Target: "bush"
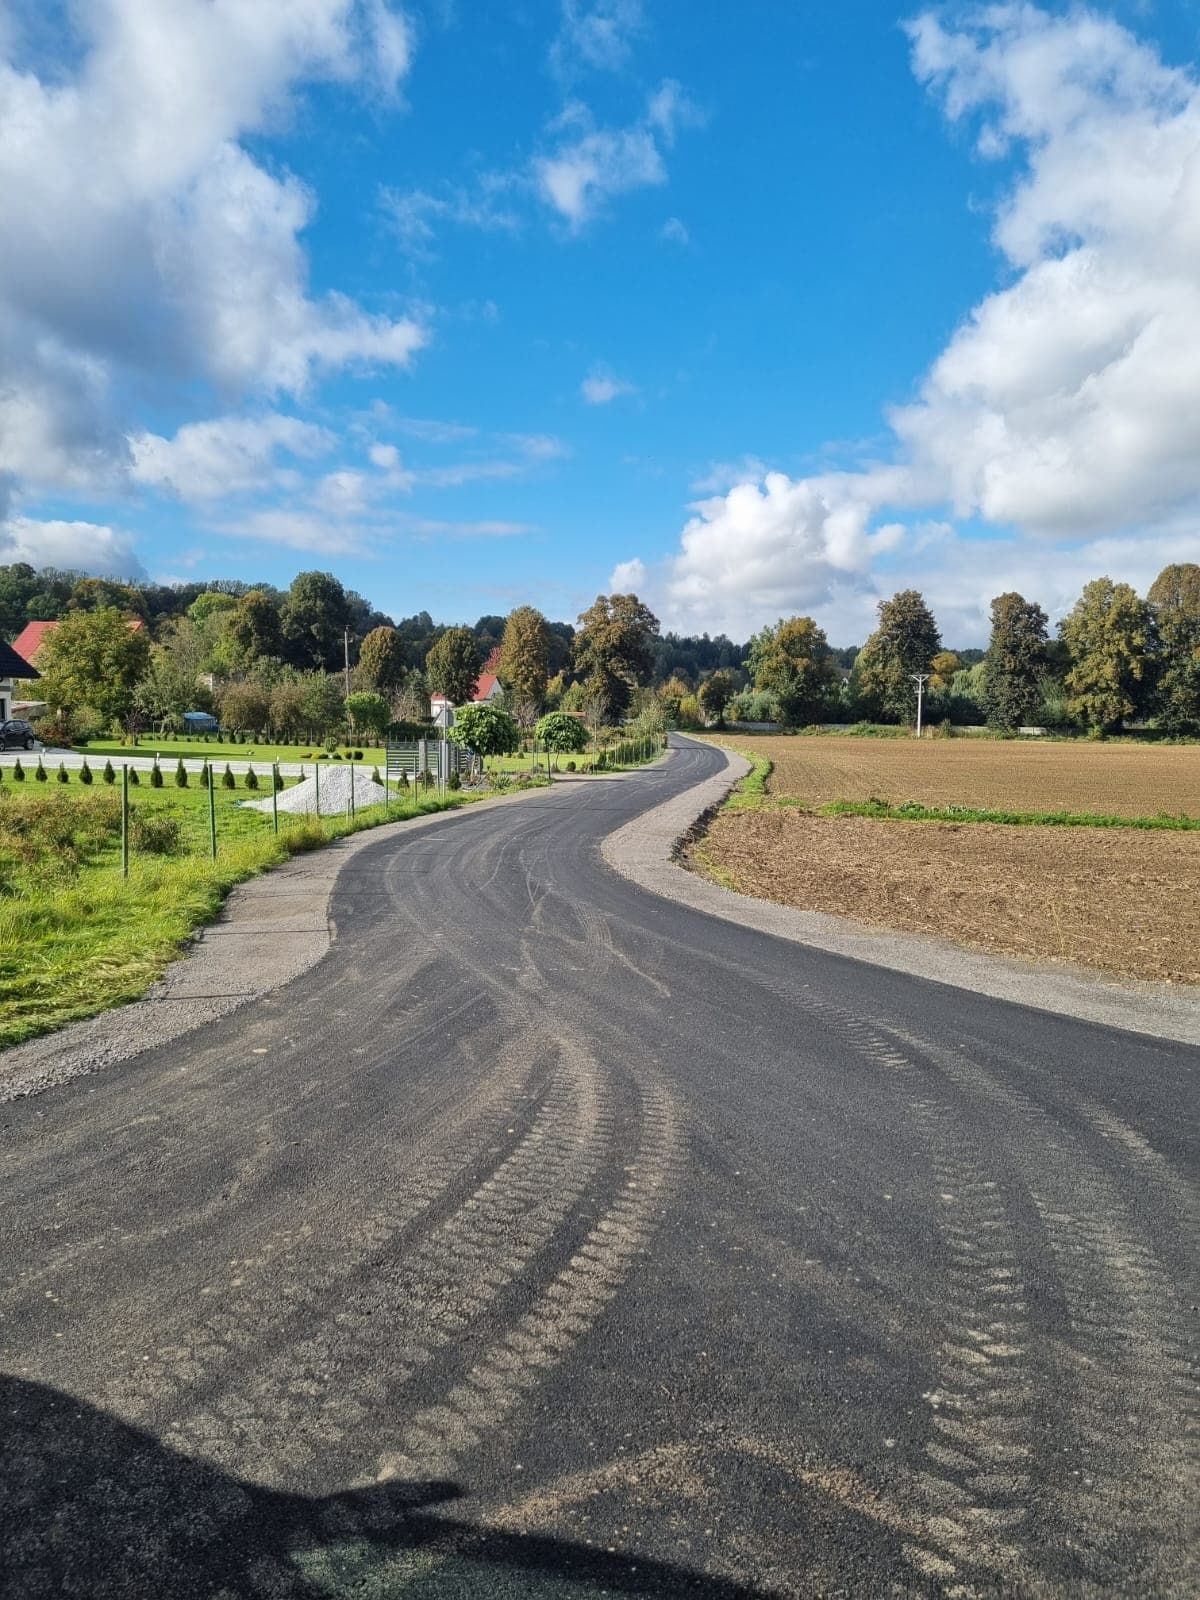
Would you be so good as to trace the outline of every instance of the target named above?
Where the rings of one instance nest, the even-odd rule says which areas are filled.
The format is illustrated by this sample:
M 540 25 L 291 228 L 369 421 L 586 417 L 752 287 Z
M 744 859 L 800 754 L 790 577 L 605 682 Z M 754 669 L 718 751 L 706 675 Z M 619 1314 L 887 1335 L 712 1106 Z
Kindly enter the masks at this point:
M 275 790 L 281 790 L 285 787 L 284 779 L 277 766 L 273 767 L 273 782 Z
M 135 787 L 139 785 L 141 781 L 138 769 L 131 767 L 128 770 L 128 781 L 130 785 Z
M 79 783 L 90 786 L 93 782 L 93 775 L 86 757 L 82 761 L 79 777 Z
M 452 771 L 449 776 L 447 786 L 449 790 L 456 791 L 461 790 L 461 779 L 458 771 Z
M 396 787 L 398 792 L 401 790 L 407 791 L 409 787 L 409 781 L 405 773 L 401 772 L 398 777 Z
M 364 760 L 364 751 L 361 749 L 355 749 L 353 752 L 353 758 L 356 760 Z
M 188 784 L 188 774 L 181 757 L 177 761 L 177 765 L 174 776 L 175 785 L 180 788 L 186 788 Z
M 150 786 L 154 788 L 161 788 L 164 782 L 162 773 L 157 758 L 152 767 L 150 775 Z
M 573 760 L 568 760 L 565 765 L 565 770 L 574 773 L 577 769 L 577 763 Z
M 13 777 L 14 781 L 21 782 L 25 781 L 25 773 L 19 756 L 14 763 L 13 772 Z
M 372 768 L 371 777 L 372 782 L 377 785 L 381 785 L 380 773 L 377 766 Z
M 115 784 L 116 774 L 110 759 L 106 760 L 102 775 L 103 780 L 105 784 L 111 786 Z
M 36 781 L 43 783 L 48 782 L 48 777 L 41 758 L 40 756 L 34 774 Z
M 56 775 L 57 781 L 61 784 L 65 784 L 69 783 L 69 776 L 64 763 L 61 761 Z
M 227 761 L 221 780 L 222 787 L 227 790 L 233 790 L 236 786 L 236 780 Z
M 130 809 L 129 834 L 131 850 L 160 855 L 172 854 L 179 849 L 181 840 L 181 829 L 179 820 L 167 814 Z
M 245 785 L 247 789 L 256 791 L 259 786 L 259 781 L 258 776 L 251 764 L 248 768 L 245 778 Z

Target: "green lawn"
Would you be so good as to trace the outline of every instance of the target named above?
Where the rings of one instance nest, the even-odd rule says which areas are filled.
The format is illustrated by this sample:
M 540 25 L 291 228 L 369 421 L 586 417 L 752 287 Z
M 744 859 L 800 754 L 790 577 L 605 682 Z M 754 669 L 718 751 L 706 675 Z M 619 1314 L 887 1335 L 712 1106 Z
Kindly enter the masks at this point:
M 214 792 L 218 829 L 218 858 L 209 854 L 208 794 L 201 787 L 151 789 L 145 782 L 130 792 L 135 841 L 144 822 L 169 818 L 178 824 L 178 837 L 166 855 L 133 849 L 128 879 L 120 873 L 120 790 L 100 783 L 61 785 L 53 780 L 46 784 L 5 782 L 0 790 L 0 1048 L 140 996 L 161 973 L 195 928 L 215 916 L 228 889 L 297 853 L 378 823 L 454 808 L 477 797 L 455 794 L 372 808 L 352 818 L 280 816 L 280 833 L 273 832 L 272 818 L 237 806 L 246 790 Z

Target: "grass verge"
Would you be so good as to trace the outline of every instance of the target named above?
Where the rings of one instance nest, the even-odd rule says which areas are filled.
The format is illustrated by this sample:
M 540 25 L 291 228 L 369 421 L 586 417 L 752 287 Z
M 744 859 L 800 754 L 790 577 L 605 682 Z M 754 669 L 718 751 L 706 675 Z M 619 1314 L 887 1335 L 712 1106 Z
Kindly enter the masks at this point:
M 457 808 L 485 795 L 458 794 L 375 807 L 351 817 L 291 817 L 276 835 L 268 817 L 259 826 L 222 842 L 217 860 L 198 854 L 145 856 L 132 861 L 128 880 L 122 878 L 109 820 L 92 827 L 82 807 L 72 826 L 64 826 L 64 807 L 59 805 L 41 828 L 30 826 L 32 808 L 13 799 L 0 808 L 0 862 L 5 870 L 0 909 L 0 1049 L 141 996 L 161 973 L 193 932 L 217 914 L 230 888 L 303 852 L 379 824 Z M 111 793 L 87 797 L 87 805 L 116 802 Z

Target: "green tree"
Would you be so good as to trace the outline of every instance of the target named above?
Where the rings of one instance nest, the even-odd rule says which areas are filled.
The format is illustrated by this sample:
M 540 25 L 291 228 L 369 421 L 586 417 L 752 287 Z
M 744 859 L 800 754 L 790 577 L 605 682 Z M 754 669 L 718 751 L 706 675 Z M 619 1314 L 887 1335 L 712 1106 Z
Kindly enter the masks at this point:
M 575 670 L 586 680 L 585 698 L 596 707 L 603 700 L 606 707 L 605 716 L 620 717 L 627 709 L 635 686 L 648 680 L 654 665 L 654 642 L 660 633 L 658 619 L 634 594 L 599 596 L 590 608 L 579 616 L 579 627 L 575 639 Z
M 379 693 L 391 700 L 402 687 L 407 672 L 405 647 L 398 630 L 393 627 L 381 626 L 369 631 L 361 642 L 355 682 L 360 689 Z
M 199 594 L 187 609 L 187 615 L 194 623 L 201 624 L 207 622 L 214 616 L 226 614 L 237 609 L 238 601 L 235 596 L 220 591 L 206 590 Z
M 858 688 L 868 709 L 901 722 L 915 720 L 917 690 L 914 674 L 930 674 L 933 660 L 941 648 L 941 639 L 935 620 L 921 594 L 914 590 L 904 590 L 878 604 L 879 625 L 867 641 L 855 664 Z
M 248 682 L 232 682 L 223 687 L 220 698 L 220 720 L 225 729 L 253 732 L 267 728 L 270 722 L 270 702 L 268 693 L 256 684 Z
M 42 679 L 38 692 L 54 710 L 68 712 L 79 707 L 92 707 L 105 722 L 125 719 L 133 709 L 137 687 L 147 668 L 151 644 L 144 629 L 131 630 L 121 612 L 110 606 L 98 610 L 70 612 L 47 637 L 38 656 Z
M 299 667 L 330 671 L 343 664 L 345 630 L 350 626 L 352 609 L 344 587 L 335 576 L 328 572 L 308 571 L 295 577 L 282 604 L 280 618 L 286 655 Z
M 328 739 L 340 731 L 345 720 L 345 702 L 339 678 L 322 673 L 312 673 L 305 680 L 304 718 L 306 726 L 319 738 Z
M 735 686 L 729 674 L 723 671 L 716 671 L 701 685 L 698 696 L 700 704 L 706 715 L 714 718 L 717 726 L 722 729 L 725 724 L 725 711 L 735 693 Z
M 799 616 L 780 621 L 774 628 L 767 627 L 750 640 L 748 667 L 753 676 L 755 690 L 771 694 L 784 726 L 792 727 L 819 721 L 838 675 L 825 633 L 811 617 Z
M 536 724 L 535 737 L 538 742 L 557 755 L 573 755 L 584 751 L 587 743 L 587 730 L 577 716 L 562 711 L 546 713 Z
M 673 675 L 660 686 L 657 693 L 665 715 L 670 722 L 678 722 L 681 702 L 692 694 L 692 689 L 679 675 Z
M 1098 732 L 1112 729 L 1147 706 L 1152 683 L 1155 649 L 1154 619 L 1151 607 L 1128 585 L 1103 577 L 1086 584 L 1080 599 L 1060 627 L 1072 663 L 1065 677 L 1068 709 L 1080 720 Z
M 1159 722 L 1164 729 L 1174 734 L 1200 734 L 1200 565 L 1193 563 L 1170 564 L 1158 575 L 1148 593 L 1148 600 L 1153 610 L 1159 643 L 1160 671 L 1156 704 Z
M 382 740 L 391 718 L 391 708 L 388 699 L 382 694 L 369 691 L 359 691 L 350 694 L 345 701 L 345 708 L 356 734 L 367 732 Z
M 263 588 L 249 590 L 238 602 L 226 625 L 226 633 L 238 661 L 244 666 L 263 656 L 277 657 L 282 653 L 283 643 L 279 606 L 275 597 Z
M 500 647 L 500 676 L 516 703 L 528 702 L 537 710 L 543 705 L 547 692 L 550 635 L 546 617 L 533 606 L 524 605 L 514 609 L 507 618 Z
M 481 656 L 476 636 L 469 627 L 448 628 L 434 644 L 426 658 L 426 673 L 429 691 L 443 695 L 455 706 L 465 705 L 472 700 L 481 667 Z
M 464 705 L 455 712 L 454 724 L 449 730 L 449 738 L 463 748 L 473 751 L 481 757 L 515 754 L 520 748 L 520 731 L 514 717 L 493 704 L 482 703 Z
M 1048 619 L 1042 608 L 1014 591 L 994 597 L 991 603 L 991 634 L 983 665 L 983 698 L 988 723 L 994 728 L 1010 731 L 1034 721 L 1040 714 L 1042 702 L 1042 682 L 1047 670 Z
M 280 676 L 267 691 L 269 704 L 269 725 L 273 734 L 281 738 L 295 738 L 308 727 L 305 719 L 306 697 L 306 685 L 303 677 L 290 671 L 284 676 Z

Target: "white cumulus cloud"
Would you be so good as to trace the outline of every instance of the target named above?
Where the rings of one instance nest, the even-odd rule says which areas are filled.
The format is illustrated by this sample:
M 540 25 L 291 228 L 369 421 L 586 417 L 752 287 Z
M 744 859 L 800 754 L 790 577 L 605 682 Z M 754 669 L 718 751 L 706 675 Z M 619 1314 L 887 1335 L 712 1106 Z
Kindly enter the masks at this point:
M 650 575 L 666 617 L 715 627 L 742 617 L 754 625 L 796 606 L 858 616 L 835 596 L 849 574 L 871 597 L 917 575 L 927 576 L 928 595 L 978 632 L 989 595 L 1018 582 L 1057 604 L 1057 583 L 1067 570 L 1074 590 L 1110 562 L 1114 576 L 1146 580 L 1166 559 L 1180 525 L 1200 512 L 1200 84 L 1193 73 L 1164 66 L 1157 54 L 1112 19 L 1078 7 L 1060 15 L 1022 3 L 982 7 L 957 24 L 929 12 L 909 25 L 914 70 L 953 122 L 971 125 L 982 160 L 1006 153 L 1020 164 L 994 219 L 993 239 L 1005 262 L 1005 284 L 974 307 L 927 372 L 912 403 L 892 409 L 893 468 L 794 481 L 773 475 L 736 486 L 686 524 L 678 553 Z M 944 542 L 936 562 L 893 517 L 922 507 L 992 526 L 997 536 Z M 893 560 L 877 541 L 907 541 L 908 557 Z
M 334 438 L 325 428 L 275 412 L 255 417 L 231 415 L 183 425 L 171 439 L 145 431 L 130 438 L 132 478 L 140 484 L 172 492 L 184 500 L 207 500 L 240 491 L 264 487 L 277 480 L 277 458 L 280 453 L 310 459 L 334 447 Z
M 585 402 L 590 405 L 605 405 L 622 396 L 635 392 L 635 386 L 628 382 L 617 377 L 605 367 L 597 367 L 592 369 L 580 384 L 580 393 Z

